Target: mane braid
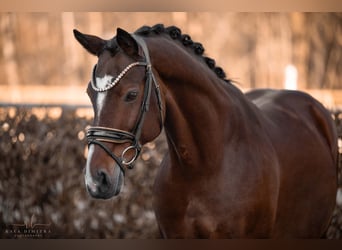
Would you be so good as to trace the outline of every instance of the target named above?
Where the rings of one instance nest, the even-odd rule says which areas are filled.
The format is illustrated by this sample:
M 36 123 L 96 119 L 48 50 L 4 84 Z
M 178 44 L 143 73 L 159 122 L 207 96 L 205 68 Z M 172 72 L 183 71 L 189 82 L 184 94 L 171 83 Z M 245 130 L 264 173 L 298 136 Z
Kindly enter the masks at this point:
M 135 33 L 143 36 L 147 36 L 151 34 L 157 34 L 155 35 L 164 34 L 168 34 L 173 40 L 177 40 L 181 42 L 185 47 L 191 48 L 194 52 L 194 54 L 200 56 L 211 70 L 213 70 L 216 75 L 227 83 L 232 83 L 231 79 L 226 79 L 226 75 L 224 71 L 221 67 L 217 66 L 215 60 L 209 57 L 203 56 L 205 50 L 202 44 L 197 42 L 194 42 L 188 34 L 182 34 L 181 29 L 175 26 L 170 26 L 165 28 L 163 24 L 157 24 L 151 27 L 149 26 L 143 26 L 136 30 Z

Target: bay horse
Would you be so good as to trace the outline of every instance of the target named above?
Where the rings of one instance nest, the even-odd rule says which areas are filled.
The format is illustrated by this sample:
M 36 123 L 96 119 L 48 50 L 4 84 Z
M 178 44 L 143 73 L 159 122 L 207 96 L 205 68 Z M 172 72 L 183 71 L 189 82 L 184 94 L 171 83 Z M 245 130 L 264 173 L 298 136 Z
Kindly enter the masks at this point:
M 89 148 L 85 174 L 85 180 L 88 192 L 93 198 L 108 199 L 119 194 L 124 182 L 124 171 L 133 167 L 143 145 L 155 139 L 164 128 L 169 149 L 161 164 L 155 181 L 153 206 L 162 237 L 171 238 L 320 238 L 328 226 L 334 208 L 337 188 L 337 133 L 329 112 L 316 100 L 307 94 L 299 91 L 260 89 L 243 94 L 231 81 L 226 79 L 225 72 L 210 58 L 205 56 L 202 44 L 193 41 L 189 35 L 183 34 L 178 27 L 159 24 L 152 27 L 143 26 L 131 34 L 118 27 L 116 36 L 108 40 L 74 30 L 74 34 L 79 43 L 89 52 L 98 57 L 87 91 L 94 109 L 94 122 L 87 132 Z

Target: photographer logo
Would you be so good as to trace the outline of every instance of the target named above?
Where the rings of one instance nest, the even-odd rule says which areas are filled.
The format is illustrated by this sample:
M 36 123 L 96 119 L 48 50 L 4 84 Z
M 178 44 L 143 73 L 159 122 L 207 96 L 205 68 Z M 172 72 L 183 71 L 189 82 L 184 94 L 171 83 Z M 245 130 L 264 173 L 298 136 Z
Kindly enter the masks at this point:
M 8 224 L 4 231 L 5 235 L 9 237 L 10 238 L 45 238 L 52 233 L 51 228 L 51 223 L 46 224 L 40 223 L 36 223 L 36 219 L 34 215 L 32 215 L 29 221 L 23 223 L 13 224 Z

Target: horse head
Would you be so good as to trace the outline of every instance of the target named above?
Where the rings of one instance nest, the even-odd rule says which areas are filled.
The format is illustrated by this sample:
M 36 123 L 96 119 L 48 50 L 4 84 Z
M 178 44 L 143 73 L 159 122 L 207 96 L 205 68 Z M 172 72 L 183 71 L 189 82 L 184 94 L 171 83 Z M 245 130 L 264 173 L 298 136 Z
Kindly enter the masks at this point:
M 126 168 L 132 168 L 139 155 L 142 145 L 156 138 L 162 130 L 164 113 L 163 93 L 158 84 L 160 80 L 156 72 L 152 67 L 147 47 L 143 39 L 135 35 L 131 35 L 118 27 L 116 36 L 108 41 L 96 36 L 84 34 L 74 29 L 75 39 L 90 53 L 98 57 L 98 61 L 93 70 L 91 80 L 88 85 L 87 92 L 92 104 L 94 112 L 94 118 L 93 125 L 87 130 L 87 136 L 89 148 L 85 176 L 85 181 L 89 194 L 95 198 L 107 199 L 119 194 L 124 182 L 124 176 Z

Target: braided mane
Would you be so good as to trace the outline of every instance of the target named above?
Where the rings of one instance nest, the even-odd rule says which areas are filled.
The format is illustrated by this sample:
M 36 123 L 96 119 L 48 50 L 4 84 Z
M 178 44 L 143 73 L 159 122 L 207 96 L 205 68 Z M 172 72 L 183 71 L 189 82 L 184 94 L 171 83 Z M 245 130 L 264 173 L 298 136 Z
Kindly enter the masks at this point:
M 151 27 L 147 26 L 142 26 L 134 32 L 139 35 L 147 36 L 151 34 L 168 34 L 172 39 L 180 41 L 184 46 L 193 49 L 194 53 L 199 56 L 203 58 L 208 67 L 215 72 L 218 77 L 222 79 L 227 83 L 231 83 L 232 80 L 226 79 L 226 75 L 224 71 L 221 67 L 217 66 L 214 59 L 208 57 L 203 55 L 205 50 L 202 44 L 197 42 L 192 41 L 191 37 L 187 34 L 183 34 L 179 28 L 175 26 L 164 27 L 164 24 L 157 24 Z

